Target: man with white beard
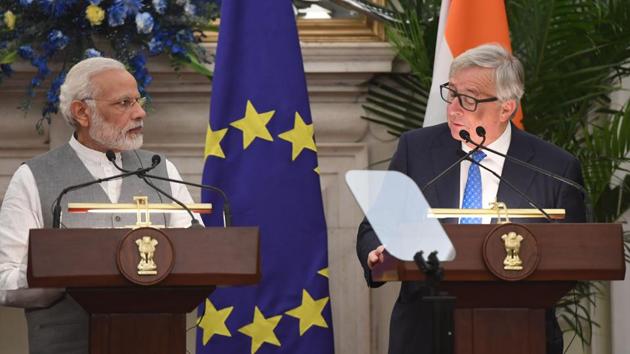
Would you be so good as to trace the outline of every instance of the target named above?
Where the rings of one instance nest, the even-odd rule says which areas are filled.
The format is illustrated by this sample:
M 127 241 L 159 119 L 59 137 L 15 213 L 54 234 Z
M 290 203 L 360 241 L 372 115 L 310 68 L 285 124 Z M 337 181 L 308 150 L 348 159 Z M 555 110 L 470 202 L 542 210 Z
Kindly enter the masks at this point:
M 146 99 L 140 96 L 135 79 L 120 62 L 107 58 L 89 58 L 78 63 L 70 69 L 60 90 L 60 112 L 70 126 L 74 127 L 74 133 L 67 144 L 27 161 L 19 167 L 12 178 L 5 195 L 0 213 L 0 305 L 25 308 L 28 330 L 30 354 L 41 353 L 87 354 L 89 322 L 86 312 L 62 289 L 37 289 L 28 287 L 26 276 L 29 229 L 50 228 L 52 224 L 52 205 L 59 194 L 65 187 L 115 175 L 120 173 L 107 158 L 105 153 L 109 150 L 115 153 L 117 163 L 126 171 L 150 166 L 154 153 L 139 149 L 143 142 L 143 123 L 146 113 L 143 108 Z M 115 179 L 68 193 L 62 200 L 62 208 L 67 211 L 67 202 L 92 202 L 133 203 L 133 196 L 146 195 L 151 202 L 161 202 L 164 198 L 140 179 L 134 176 L 123 179 Z M 66 212 L 63 218 L 63 227 L 123 227 L 134 223 L 135 214 L 70 214 Z M 191 203 L 192 199 L 187 189 L 180 184 L 154 180 L 152 183 L 184 203 Z M 181 180 L 180 174 L 171 162 L 162 157 L 162 162 L 151 173 L 159 176 Z M 160 216 L 167 227 L 188 227 L 192 222 L 187 214 L 164 214 Z

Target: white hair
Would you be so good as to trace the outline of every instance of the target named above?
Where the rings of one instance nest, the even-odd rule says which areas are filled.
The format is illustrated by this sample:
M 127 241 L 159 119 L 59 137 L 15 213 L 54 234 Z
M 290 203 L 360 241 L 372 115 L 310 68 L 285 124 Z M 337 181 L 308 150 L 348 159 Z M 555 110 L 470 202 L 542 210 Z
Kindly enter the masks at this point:
M 66 121 L 69 125 L 76 129 L 77 125 L 71 111 L 71 103 L 76 100 L 80 100 L 92 97 L 97 94 L 97 88 L 93 86 L 91 80 L 93 76 L 101 72 L 109 70 L 126 70 L 125 65 L 115 59 L 100 57 L 94 57 L 80 61 L 71 68 L 67 74 L 64 82 L 60 89 L 59 104 L 59 110 Z M 90 107 L 95 108 L 94 102 L 89 102 Z
M 504 101 L 513 99 L 519 102 L 524 92 L 524 72 L 523 67 L 519 60 L 499 44 L 485 44 L 468 50 L 463 53 L 454 59 L 450 68 L 449 77 L 451 77 L 462 69 L 473 67 L 478 67 L 492 69 L 495 71 L 495 75 L 496 95 L 500 101 Z

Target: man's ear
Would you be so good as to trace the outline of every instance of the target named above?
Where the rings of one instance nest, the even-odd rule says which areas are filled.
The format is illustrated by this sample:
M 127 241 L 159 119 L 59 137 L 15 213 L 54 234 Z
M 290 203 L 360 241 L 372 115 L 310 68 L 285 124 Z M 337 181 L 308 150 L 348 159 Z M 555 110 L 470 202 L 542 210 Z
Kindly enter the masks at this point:
M 80 101 L 73 101 L 70 106 L 70 110 L 73 117 L 78 126 L 85 128 L 89 127 L 90 119 L 91 114 L 90 109 L 84 102 Z
M 518 109 L 518 104 L 516 100 L 511 99 L 501 103 L 500 121 L 502 122 L 506 122 L 510 120 L 516 113 L 517 107 Z

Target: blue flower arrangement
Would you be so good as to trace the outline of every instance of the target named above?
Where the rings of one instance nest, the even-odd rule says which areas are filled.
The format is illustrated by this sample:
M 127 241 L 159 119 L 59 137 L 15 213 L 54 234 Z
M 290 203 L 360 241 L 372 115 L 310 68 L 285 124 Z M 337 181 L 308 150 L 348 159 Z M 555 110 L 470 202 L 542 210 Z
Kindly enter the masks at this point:
M 28 61 L 37 71 L 26 89 L 28 94 L 23 107 L 27 111 L 38 88 L 47 89 L 46 100 L 39 125 L 45 121 L 50 123 L 51 115 L 58 112 L 59 90 L 67 71 L 73 64 L 87 57 L 102 56 L 113 57 L 126 64 L 138 82 L 141 94 L 146 95 L 146 89 L 152 79 L 147 67 L 147 59 L 162 54 L 168 55 L 175 71 L 185 66 L 211 78 L 211 73 L 204 64 L 207 60 L 205 50 L 199 45 L 205 30 L 217 30 L 211 23 L 218 17 L 220 0 L 0 0 L 0 83 L 14 73 L 11 64 L 18 60 Z M 49 65 L 51 61 L 62 62 L 62 69 L 52 77 Z M 109 48 L 99 48 L 105 43 L 109 44 Z

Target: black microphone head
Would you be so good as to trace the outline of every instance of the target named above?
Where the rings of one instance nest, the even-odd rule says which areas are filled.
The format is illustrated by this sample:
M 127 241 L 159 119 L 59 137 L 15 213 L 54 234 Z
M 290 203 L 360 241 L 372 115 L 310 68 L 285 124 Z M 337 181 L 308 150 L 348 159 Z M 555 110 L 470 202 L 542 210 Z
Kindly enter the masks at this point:
M 107 159 L 111 162 L 115 161 L 116 157 L 114 152 L 111 150 L 107 150 L 105 154 L 106 154 Z
M 460 159 L 466 155 L 466 152 L 461 149 L 458 149 L 457 148 L 456 153 Z
M 161 157 L 159 155 L 155 154 L 152 157 L 152 164 L 153 166 L 157 166 L 161 161 Z
M 464 130 L 460 130 L 459 135 L 463 140 L 467 142 L 471 140 L 470 133 L 468 131 Z
M 482 138 L 485 137 L 486 133 L 485 129 L 481 126 L 477 126 L 475 130 L 477 135 Z

